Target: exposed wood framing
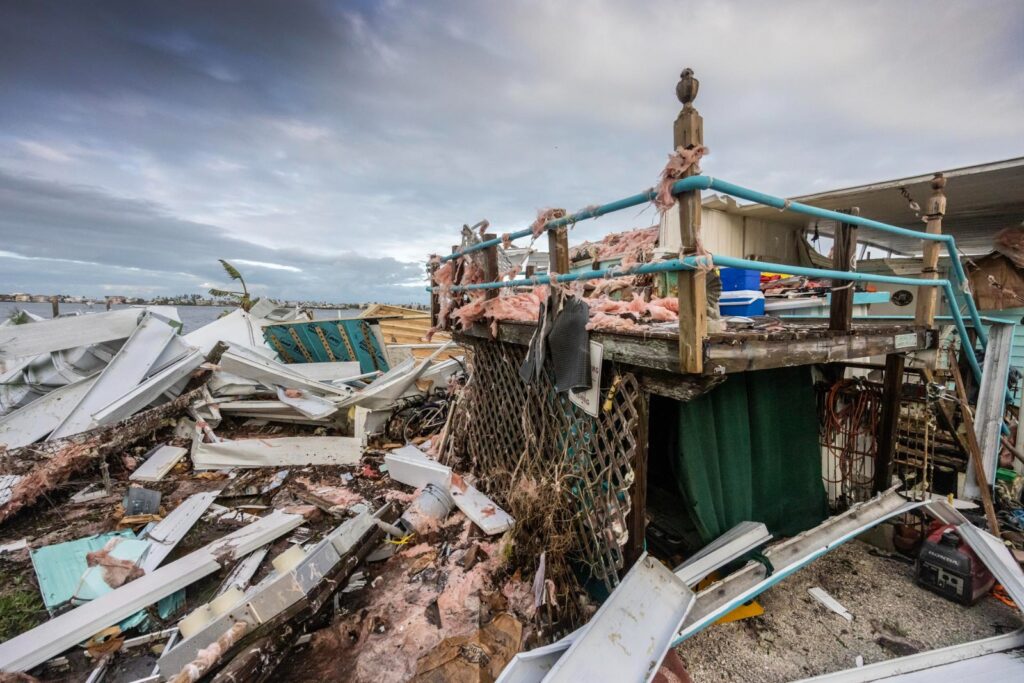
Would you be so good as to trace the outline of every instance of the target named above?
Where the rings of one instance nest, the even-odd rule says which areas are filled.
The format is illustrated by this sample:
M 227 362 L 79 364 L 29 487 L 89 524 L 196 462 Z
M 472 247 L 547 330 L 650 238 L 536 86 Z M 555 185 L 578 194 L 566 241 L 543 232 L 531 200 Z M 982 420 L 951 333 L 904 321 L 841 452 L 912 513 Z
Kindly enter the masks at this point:
M 704 394 L 725 381 L 725 376 L 693 375 L 681 375 L 662 371 L 645 369 L 643 373 L 639 374 L 641 387 L 647 392 L 676 400 L 686 402 L 693 400 Z
M 923 329 L 903 328 L 903 330 L 862 332 L 856 331 L 850 335 L 814 339 L 740 342 L 736 345 L 709 343 L 709 359 L 705 372 L 711 374 L 719 374 L 771 368 L 833 362 L 848 359 L 930 348 L 934 339 L 932 334 Z
M 892 353 L 887 355 L 884 376 L 882 416 L 880 421 L 874 469 L 874 489 L 877 494 L 890 488 L 893 468 L 892 462 L 896 441 L 903 381 L 905 357 L 903 353 Z
M 937 173 L 931 182 L 932 193 L 928 200 L 926 208 L 926 232 L 930 234 L 941 234 L 942 228 L 942 221 L 946 208 L 946 198 L 943 191 L 946 181 L 941 173 Z M 915 320 L 917 324 L 928 327 L 934 327 L 937 298 L 937 291 L 935 287 L 919 287 Z M 926 279 L 938 279 L 938 263 L 940 243 L 930 240 L 924 242 L 921 278 Z
M 179 414 L 194 400 L 202 396 L 202 388 L 197 388 L 172 401 L 122 421 L 63 439 L 23 447 L 5 452 L 0 459 L 0 472 L 22 475 L 12 489 L 10 497 L 0 508 L 0 523 L 24 508 L 31 505 L 41 496 L 93 462 L 124 449 L 159 428 L 171 425 Z
M 936 338 L 934 332 L 905 324 L 886 324 L 856 325 L 851 333 L 832 333 L 820 326 L 819 320 L 817 328 L 801 327 L 779 333 L 729 333 L 709 336 L 705 348 L 704 376 L 717 376 L 735 372 L 841 361 L 869 356 L 928 349 L 932 347 Z M 659 331 L 641 335 L 634 335 L 591 332 L 590 339 L 604 346 L 605 360 L 641 368 L 665 371 L 679 376 L 677 334 Z M 536 326 L 526 323 L 500 323 L 495 340 L 527 346 Z M 489 326 L 478 323 L 461 334 L 492 340 Z M 664 393 L 652 387 L 653 393 Z
M 958 365 L 950 363 L 964 425 L 970 463 L 968 470 L 973 473 L 990 529 L 998 536 L 1000 531 L 992 500 L 992 496 L 982 458 L 982 452 L 976 435 L 974 422 L 962 377 Z
M 215 683 L 257 683 L 269 680 L 276 680 L 273 673 L 293 648 L 309 623 L 320 614 L 338 589 L 342 588 L 353 571 L 380 542 L 384 534 L 379 527 L 375 527 L 360 539 L 356 545 L 297 603 L 275 617 L 263 623 L 246 634 L 232 659 L 211 679 Z M 391 523 L 397 519 L 397 511 L 388 508 L 381 516 L 384 522 Z
M 835 239 L 833 247 L 833 269 L 839 271 L 850 271 L 855 270 L 855 255 L 857 244 L 857 229 L 855 225 L 848 223 L 839 223 L 836 229 Z M 852 329 L 853 295 L 853 282 L 847 282 L 838 288 L 834 287 L 831 295 L 829 329 L 846 331 Z M 859 215 L 859 209 L 854 207 L 842 212 L 854 215 Z

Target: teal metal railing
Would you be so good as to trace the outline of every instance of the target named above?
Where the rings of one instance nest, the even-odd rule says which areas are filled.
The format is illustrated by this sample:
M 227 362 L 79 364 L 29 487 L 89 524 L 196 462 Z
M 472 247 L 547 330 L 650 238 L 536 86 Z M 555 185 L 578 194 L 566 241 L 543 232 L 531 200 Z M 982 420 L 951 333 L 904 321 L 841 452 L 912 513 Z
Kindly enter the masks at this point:
M 710 257 L 714 265 L 751 270 L 764 270 L 792 275 L 847 281 L 872 282 L 912 286 L 939 287 L 949 304 L 952 319 L 963 342 L 963 347 L 975 378 L 980 382 L 982 372 L 955 295 L 956 288 L 962 290 L 969 317 L 983 349 L 987 344 L 987 335 L 974 301 L 967 288 L 967 280 L 953 236 L 916 231 L 857 216 L 811 206 L 753 190 L 708 176 L 698 175 L 679 180 L 672 187 L 672 195 L 695 190 L 711 190 L 771 207 L 874 229 L 896 235 L 943 243 L 953 265 L 952 280 L 903 277 L 802 267 L 716 255 Z M 514 280 L 451 286 L 447 291 L 454 292 L 525 286 L 605 278 L 633 274 L 671 272 L 697 269 L 704 257 L 691 256 L 650 263 L 627 268 L 611 267 L 567 274 L 543 275 Z M 570 215 L 547 222 L 537 234 L 646 203 L 654 199 L 657 192 L 653 189 L 602 205 L 587 208 Z M 534 231 L 529 228 L 507 234 L 502 238 L 481 241 L 438 259 L 443 262 L 523 237 L 534 236 Z M 440 291 L 441 287 L 432 287 L 431 291 Z

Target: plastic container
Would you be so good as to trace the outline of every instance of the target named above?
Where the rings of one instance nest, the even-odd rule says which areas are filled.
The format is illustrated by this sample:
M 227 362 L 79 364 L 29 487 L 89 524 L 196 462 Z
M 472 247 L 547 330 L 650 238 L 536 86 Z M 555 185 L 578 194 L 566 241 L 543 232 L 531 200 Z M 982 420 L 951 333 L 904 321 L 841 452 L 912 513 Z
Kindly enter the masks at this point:
M 739 291 L 723 291 L 719 301 L 719 311 L 724 317 L 739 316 L 759 316 L 765 314 L 765 299 L 763 293 L 759 290 L 741 290 Z
M 408 530 L 420 533 L 424 533 L 438 526 L 451 512 L 455 504 L 454 500 L 448 491 L 432 483 L 428 483 L 408 507 L 400 520 L 400 525 Z
M 728 292 L 752 290 L 760 290 L 761 271 L 756 271 L 736 268 L 720 267 L 719 274 L 721 279 L 723 292 Z

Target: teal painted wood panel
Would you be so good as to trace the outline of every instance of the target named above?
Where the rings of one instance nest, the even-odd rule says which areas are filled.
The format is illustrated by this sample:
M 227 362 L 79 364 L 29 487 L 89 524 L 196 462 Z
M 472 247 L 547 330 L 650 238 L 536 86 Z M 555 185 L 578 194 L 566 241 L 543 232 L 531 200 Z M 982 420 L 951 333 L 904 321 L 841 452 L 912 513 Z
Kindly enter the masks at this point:
M 266 342 L 275 349 L 284 362 L 291 363 L 358 361 L 362 372 L 388 371 L 389 365 L 376 332 L 376 321 L 369 319 L 338 319 L 284 323 L 265 326 L 263 332 Z

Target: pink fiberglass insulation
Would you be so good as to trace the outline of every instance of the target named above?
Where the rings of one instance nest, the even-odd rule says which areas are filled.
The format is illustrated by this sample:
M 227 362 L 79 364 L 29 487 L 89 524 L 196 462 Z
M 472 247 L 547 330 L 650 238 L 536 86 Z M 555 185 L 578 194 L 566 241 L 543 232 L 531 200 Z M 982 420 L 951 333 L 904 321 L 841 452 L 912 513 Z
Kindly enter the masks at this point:
M 657 246 L 659 234 L 659 226 L 646 227 L 607 235 L 599 242 L 586 242 L 570 249 L 571 258 L 575 260 L 584 257 L 589 257 L 599 261 L 606 261 L 616 259 L 623 259 L 623 265 L 633 265 L 639 262 L 645 262 L 651 259 L 653 249 Z
M 438 286 L 453 285 L 454 271 L 455 260 L 448 260 L 434 272 L 434 279 Z
M 460 565 L 466 550 L 460 547 L 442 560 L 433 548 L 424 549 L 419 545 L 403 550 L 384 564 L 382 570 L 366 589 L 366 599 L 359 609 L 337 620 L 330 626 L 314 634 L 308 662 L 316 668 L 308 673 L 324 680 L 381 683 L 396 683 L 409 680 L 415 675 L 419 658 L 431 651 L 446 638 L 471 634 L 480 628 L 480 617 L 485 608 L 485 595 L 496 590 L 495 577 L 505 562 L 504 552 L 497 544 L 478 542 L 484 558 L 467 571 Z M 444 527 L 470 526 L 470 521 L 456 512 Z M 468 537 L 458 545 L 469 545 Z
M 539 308 L 542 298 L 547 296 L 546 287 L 537 287 L 532 291 L 497 297 L 493 299 L 472 301 L 453 311 L 452 316 L 457 321 L 461 329 L 466 329 L 474 323 L 485 319 L 507 321 L 536 322 L 539 314 Z
M 994 236 L 993 245 L 994 249 L 1008 258 L 1018 267 L 1024 267 L 1024 227 L 1020 226 L 1012 226 L 1001 230 Z
M 610 332 L 634 332 L 641 328 L 631 319 L 599 312 L 592 315 L 589 322 L 586 326 L 587 330 L 594 330 Z
M 601 298 L 588 300 L 592 313 L 592 317 L 597 314 L 620 315 L 628 315 L 639 320 L 649 319 L 654 322 L 664 322 L 678 320 L 678 302 L 674 299 L 657 299 L 650 302 L 645 301 L 641 296 L 634 294 L 632 300 L 626 301 Z
M 669 155 L 667 163 L 661 174 L 654 203 L 659 210 L 663 212 L 672 207 L 676 202 L 676 198 L 671 192 L 672 185 L 686 174 L 692 167 L 696 173 L 700 173 L 699 162 L 702 157 L 709 154 L 709 150 L 702 145 L 697 145 L 691 148 L 677 147 L 675 151 Z
M 619 258 L 623 258 L 623 265 L 632 265 L 639 262 L 650 260 L 652 250 L 657 245 L 659 234 L 659 226 L 649 227 L 606 236 L 598 245 L 594 257 L 596 261 L 604 261 Z
M 346 508 L 364 501 L 360 494 L 345 486 L 334 486 L 323 483 L 317 483 L 306 477 L 299 477 L 295 479 L 295 484 L 301 487 L 309 494 L 334 506 Z
M 662 298 L 651 299 L 651 305 L 665 308 L 678 316 L 678 297 L 666 297 Z
M 544 230 L 545 225 L 552 220 L 565 217 L 566 213 L 565 209 L 555 208 L 548 208 L 539 210 L 536 218 L 530 227 L 534 238 L 538 237 Z

